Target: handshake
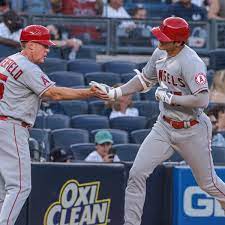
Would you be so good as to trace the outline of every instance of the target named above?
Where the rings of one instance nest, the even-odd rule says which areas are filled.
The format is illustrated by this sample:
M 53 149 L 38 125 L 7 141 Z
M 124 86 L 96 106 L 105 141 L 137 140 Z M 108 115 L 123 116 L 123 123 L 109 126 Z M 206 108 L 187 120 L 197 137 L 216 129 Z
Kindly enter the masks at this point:
M 95 86 L 96 87 L 106 94 L 110 100 L 114 100 L 122 96 L 122 92 L 120 87 L 114 88 L 102 83 L 94 82 L 96 81 L 92 81 L 88 84 L 91 86 Z

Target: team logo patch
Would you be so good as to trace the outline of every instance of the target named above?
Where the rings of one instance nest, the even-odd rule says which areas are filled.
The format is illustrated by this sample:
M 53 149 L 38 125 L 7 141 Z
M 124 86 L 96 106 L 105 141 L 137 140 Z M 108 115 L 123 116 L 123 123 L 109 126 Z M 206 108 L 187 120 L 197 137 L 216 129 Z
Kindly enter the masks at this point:
M 199 73 L 195 75 L 195 82 L 199 85 L 204 85 L 207 81 L 206 75 L 203 73 Z
M 43 76 L 41 76 L 41 78 L 45 87 L 46 86 L 51 82 Z

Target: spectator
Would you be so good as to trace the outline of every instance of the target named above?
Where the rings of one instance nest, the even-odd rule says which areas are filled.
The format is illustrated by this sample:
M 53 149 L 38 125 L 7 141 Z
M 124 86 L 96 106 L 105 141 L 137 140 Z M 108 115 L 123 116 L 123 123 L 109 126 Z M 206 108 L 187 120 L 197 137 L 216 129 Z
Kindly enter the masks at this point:
M 104 17 L 113 18 L 121 18 L 131 19 L 131 17 L 128 13 L 123 6 L 123 0 L 108 0 L 108 4 L 104 7 L 102 16 Z M 132 21 L 124 21 L 118 26 L 121 28 L 125 28 L 127 30 L 133 29 L 135 27 L 135 23 Z
M 62 8 L 61 12 L 64 14 L 79 16 L 99 16 L 102 14 L 103 8 L 103 4 L 102 0 L 62 0 Z
M 181 17 L 187 20 L 194 21 L 198 21 L 207 20 L 207 11 L 203 7 L 199 7 L 191 2 L 191 0 L 179 0 L 178 2 L 174 3 L 169 7 L 168 12 L 169 16 L 174 16 Z
M 217 130 L 218 132 L 225 131 L 225 105 L 223 104 L 219 104 L 215 106 L 211 109 L 212 112 L 215 116 L 217 120 Z
M 225 147 L 225 139 L 222 134 L 218 133 L 218 127 L 217 120 L 213 112 L 214 111 L 210 111 L 209 110 L 208 115 L 212 124 L 212 144 L 210 145 L 220 147 Z
M 6 45 L 13 47 L 19 47 L 20 45 L 19 41 L 20 37 L 21 29 L 23 25 L 22 20 L 22 19 L 15 11 L 11 10 L 9 10 L 3 14 L 3 21 L 4 22 L 0 23 L 0 43 Z
M 208 19 L 215 19 L 224 20 L 225 18 L 225 1 L 223 0 L 209 0 L 208 15 Z
M 62 35 L 59 29 L 54 25 L 48 25 L 47 28 L 48 28 L 51 35 L 51 37 L 53 41 L 56 45 L 58 47 L 64 48 L 68 48 L 71 49 L 71 50 L 68 57 L 71 61 L 72 60 L 76 58 L 76 54 L 78 50 L 79 50 L 82 45 L 83 44 L 81 40 L 76 38 L 70 38 L 62 39 Z
M 111 112 L 109 117 L 110 119 L 112 118 L 126 116 L 139 116 L 139 112 L 138 109 L 132 106 L 132 95 L 128 95 L 126 96 L 122 96 L 116 100 L 112 104 L 112 112 Z
M 52 13 L 52 10 L 50 0 L 11 0 L 11 8 L 21 14 L 25 13 L 32 14 L 47 14 Z
M 3 0 L 1 1 L 0 2 L 0 13 L 5 13 L 6 12 L 10 9 L 9 6 L 8 1 L 7 0 Z
M 143 20 L 147 19 L 147 10 L 145 8 L 142 4 L 139 4 L 134 8 L 133 13 L 133 19 L 143 19 Z
M 74 158 L 73 159 L 73 155 L 72 152 L 68 151 L 66 151 L 62 148 L 61 147 L 57 147 L 53 149 L 50 154 L 50 161 L 53 162 L 72 162 Z
M 103 131 L 98 131 L 95 136 L 96 150 L 91 153 L 86 157 L 85 161 L 92 162 L 119 162 L 120 160 L 118 156 L 112 151 L 112 147 L 113 141 L 111 133 L 109 131 L 101 130 Z
M 216 103 L 220 103 L 225 104 L 225 70 L 219 70 L 218 72 L 217 70 L 213 77 L 213 81 L 210 90 L 210 102 Z

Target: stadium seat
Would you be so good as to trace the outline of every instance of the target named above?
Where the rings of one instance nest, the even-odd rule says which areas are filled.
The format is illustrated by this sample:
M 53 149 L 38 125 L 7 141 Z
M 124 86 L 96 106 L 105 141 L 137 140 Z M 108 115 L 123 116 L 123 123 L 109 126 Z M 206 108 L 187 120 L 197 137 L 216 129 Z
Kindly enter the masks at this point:
M 144 116 L 150 118 L 154 117 L 158 115 L 159 115 L 160 111 L 159 110 L 159 103 L 154 101 L 134 101 L 133 104 L 134 107 L 138 108 L 139 112 L 140 117 L 141 116 Z
M 34 125 L 34 128 L 38 128 L 42 129 L 45 128 L 45 116 L 42 115 L 38 115 L 36 118 Z
M 141 144 L 150 132 L 152 130 L 150 129 L 141 129 L 139 130 L 135 130 L 131 132 L 131 139 L 132 143 Z
M 52 46 L 50 50 L 50 52 L 49 52 L 47 57 L 52 58 L 56 58 L 63 59 L 62 52 L 60 47 L 54 47 Z
M 62 110 L 63 114 L 64 114 L 71 117 L 75 115 L 86 114 L 88 113 L 88 105 L 87 101 L 79 100 L 72 100 L 68 101 L 60 101 L 59 103 L 60 107 Z
M 116 149 L 116 153 L 122 162 L 123 161 L 134 161 L 135 158 L 139 149 L 140 145 L 136 144 L 129 143 L 127 144 L 119 144 L 113 145 L 113 149 L 114 148 Z
M 87 86 L 90 82 L 91 81 L 95 81 L 101 83 L 108 84 L 106 85 L 112 86 L 116 84 L 121 83 L 121 79 L 119 74 L 115 73 L 107 72 L 94 72 L 90 73 L 86 73 L 85 76 L 85 81 Z
M 149 129 L 151 129 L 154 125 L 157 120 L 158 116 L 158 115 L 155 116 L 151 118 L 148 118 L 147 127 Z
M 103 70 L 107 72 L 111 72 L 120 74 L 124 73 L 128 73 L 133 72 L 133 70 L 138 68 L 138 65 L 137 64 L 133 62 L 123 61 L 110 61 L 112 62 L 107 62 L 103 63 Z
M 156 86 L 154 87 L 152 87 L 150 91 L 143 93 L 141 93 L 141 98 L 142 100 L 157 101 L 155 97 L 155 92 L 157 88 Z
M 84 80 L 83 74 L 69 71 L 60 71 L 58 72 L 54 72 L 49 74 L 49 78 L 56 83 L 57 86 L 69 87 L 76 86 L 80 86 L 85 85 Z
M 101 100 L 92 100 L 94 101 L 90 101 L 88 104 L 88 108 L 89 114 L 92 114 L 105 115 L 106 112 L 105 107 L 105 102 Z
M 51 72 L 62 71 L 66 71 L 67 69 L 67 61 L 65 60 L 54 58 L 46 58 L 44 63 L 39 65 L 40 67 L 46 74 L 50 74 Z
M 39 145 L 37 140 L 33 138 L 29 138 L 28 141 L 30 153 L 31 160 L 34 161 L 40 161 L 40 154 L 41 156 L 40 152 Z M 46 160 L 47 162 L 47 157 Z
M 185 160 L 180 156 L 180 154 L 179 153 L 175 151 L 172 156 L 168 159 L 167 158 L 166 162 L 180 162 Z
M 0 44 L 0 49 L 1 49 L 0 53 L 0 57 L 4 57 L 5 58 L 10 55 L 14 54 L 18 52 L 18 49 L 17 48 L 8 46 L 9 45 Z
M 122 144 L 129 143 L 129 139 L 128 134 L 126 131 L 117 129 L 95 129 L 97 130 L 92 130 L 91 133 L 90 138 L 91 142 L 94 142 L 94 138 L 96 133 L 101 130 L 106 130 L 110 132 L 113 138 L 114 145 L 115 144 Z
M 96 57 L 97 53 L 95 49 L 95 48 L 87 46 L 81 46 L 78 52 L 77 51 L 76 59 L 91 59 L 96 60 Z
M 146 117 L 140 116 L 133 117 L 131 116 L 125 116 L 123 117 L 118 117 L 110 119 L 110 128 L 117 129 L 125 130 L 126 131 L 130 133 L 131 131 L 135 130 L 142 129 L 146 128 L 147 121 Z
M 141 72 L 142 70 L 145 66 L 147 63 L 148 62 L 142 62 L 138 64 L 138 67 Z
M 78 160 L 84 160 L 91 152 L 95 150 L 95 144 L 91 143 L 82 143 L 78 144 L 74 144 L 70 146 L 70 150 L 72 151 L 75 161 Z
M 213 160 L 215 165 L 221 165 L 225 166 L 225 149 L 224 147 L 220 147 L 212 146 L 212 154 Z
M 88 143 L 89 141 L 89 134 L 87 130 L 68 128 L 66 129 L 59 129 L 52 131 L 52 139 L 51 146 L 52 148 L 57 147 L 62 147 L 66 149 L 67 150 L 69 149 L 70 145 L 80 143 Z
M 134 77 L 136 73 L 135 72 L 131 72 L 129 73 L 125 73 L 121 74 L 121 82 L 124 83 L 128 82 L 130 80 Z
M 225 50 L 223 49 L 217 49 L 209 51 L 209 69 L 218 70 L 220 70 L 225 69 Z
M 51 131 L 48 129 L 41 129 L 35 128 L 31 128 L 29 129 L 30 137 L 33 138 L 38 141 L 40 152 L 45 156 L 49 155 L 50 151 L 51 134 Z
M 98 63 L 93 60 L 83 59 L 76 59 L 78 60 L 73 60 L 68 62 L 68 71 L 72 71 L 77 72 L 84 74 L 92 72 L 97 72 L 101 71 L 101 64 Z
M 57 114 L 53 114 L 55 115 L 47 116 L 46 115 L 45 124 L 45 128 L 48 128 L 52 130 L 64 128 L 69 128 L 70 126 L 70 117 L 69 117 L 65 115 Z
M 109 128 L 109 122 L 107 117 L 105 116 L 97 115 L 91 114 L 93 115 L 84 114 L 82 115 L 73 116 L 71 120 L 71 125 L 73 128 L 86 129 L 89 131 L 96 129 L 107 128 Z

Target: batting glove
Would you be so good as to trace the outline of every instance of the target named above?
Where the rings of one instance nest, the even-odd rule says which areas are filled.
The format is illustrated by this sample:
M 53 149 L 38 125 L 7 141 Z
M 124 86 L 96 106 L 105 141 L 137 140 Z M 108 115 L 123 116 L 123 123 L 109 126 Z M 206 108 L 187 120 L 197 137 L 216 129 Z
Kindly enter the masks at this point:
M 91 86 L 95 86 L 105 93 L 106 93 L 109 98 L 113 100 L 117 99 L 117 98 L 122 96 L 122 92 L 120 88 L 121 87 L 115 88 L 111 87 L 105 84 L 96 82 L 94 81 L 92 81 L 88 84 Z
M 159 101 L 161 101 L 166 103 L 170 105 L 172 104 L 172 100 L 173 94 L 172 94 L 167 90 L 169 89 L 158 87 L 156 90 L 155 94 L 155 98 Z

